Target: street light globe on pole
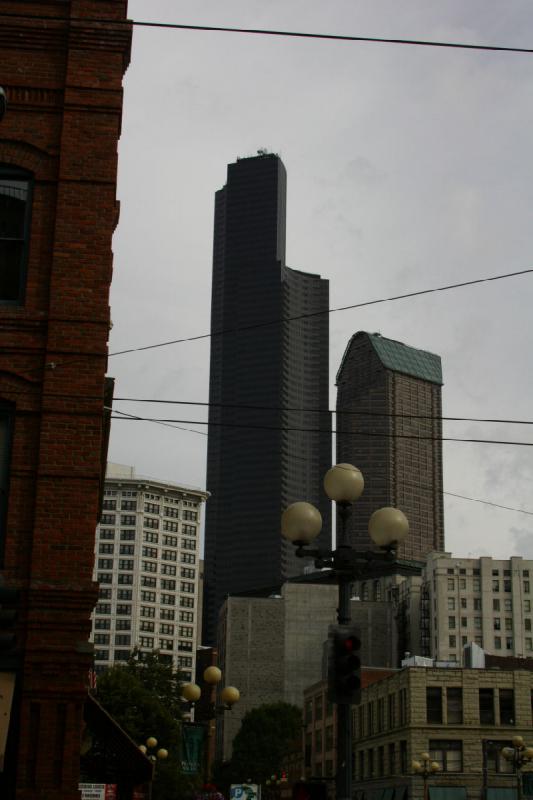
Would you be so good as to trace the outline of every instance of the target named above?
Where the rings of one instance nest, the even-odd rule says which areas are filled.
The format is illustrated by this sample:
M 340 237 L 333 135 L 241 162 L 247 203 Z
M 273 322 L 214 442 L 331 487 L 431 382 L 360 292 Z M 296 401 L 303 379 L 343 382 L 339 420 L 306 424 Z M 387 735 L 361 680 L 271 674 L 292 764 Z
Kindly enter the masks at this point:
M 181 695 L 186 701 L 191 702 L 195 702 L 199 700 L 201 696 L 201 690 L 199 686 L 193 683 L 189 683 L 181 686 Z
M 320 512 L 311 503 L 300 501 L 292 504 L 286 508 L 282 515 L 281 522 L 281 531 L 284 538 L 296 545 L 307 545 L 314 541 L 321 531 L 322 525 L 322 518 Z
M 152 737 L 147 738 L 146 742 L 146 746 L 150 749 L 152 749 L 156 747 L 158 743 L 156 738 L 152 736 Z
M 222 690 L 221 695 L 221 699 L 224 704 L 231 707 L 240 700 L 240 692 L 236 687 L 228 686 Z
M 213 685 L 219 683 L 222 678 L 222 672 L 218 667 L 214 666 L 209 666 L 204 670 L 203 677 L 204 681 L 209 684 Z
M 364 479 L 360 470 L 351 464 L 343 463 L 334 466 L 328 470 L 324 478 L 324 488 L 327 495 L 330 499 L 338 503 L 345 503 L 350 504 L 356 501 L 362 493 L 364 488 Z
M 406 516 L 401 510 L 391 507 L 384 507 L 374 512 L 370 518 L 368 527 L 370 536 L 376 546 L 384 548 L 388 548 L 402 543 L 408 535 L 409 529 L 409 524 Z

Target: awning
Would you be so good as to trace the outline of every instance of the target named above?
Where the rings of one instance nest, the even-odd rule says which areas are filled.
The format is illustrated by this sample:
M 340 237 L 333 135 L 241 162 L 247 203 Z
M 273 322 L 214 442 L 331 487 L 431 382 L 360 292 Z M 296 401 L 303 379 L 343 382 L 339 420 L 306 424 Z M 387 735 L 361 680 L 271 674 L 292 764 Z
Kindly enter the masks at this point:
M 517 795 L 516 788 L 507 786 L 509 787 L 492 787 L 487 789 L 486 800 L 516 800 Z
M 467 796 L 466 787 L 462 786 L 429 786 L 429 796 L 430 800 L 467 800 Z
M 407 788 L 404 784 L 400 786 L 396 787 L 394 791 L 394 800 L 404 800 L 405 796 L 406 796 Z

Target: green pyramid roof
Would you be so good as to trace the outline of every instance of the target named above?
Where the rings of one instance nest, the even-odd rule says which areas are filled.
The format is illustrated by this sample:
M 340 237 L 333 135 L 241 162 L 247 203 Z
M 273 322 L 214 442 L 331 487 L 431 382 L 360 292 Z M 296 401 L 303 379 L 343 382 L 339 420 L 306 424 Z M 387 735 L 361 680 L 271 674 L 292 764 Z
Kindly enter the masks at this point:
M 367 334 L 369 339 L 381 362 L 385 368 L 441 385 L 443 384 L 442 376 L 441 357 L 435 354 L 408 346 L 398 341 L 385 338 L 378 333 Z

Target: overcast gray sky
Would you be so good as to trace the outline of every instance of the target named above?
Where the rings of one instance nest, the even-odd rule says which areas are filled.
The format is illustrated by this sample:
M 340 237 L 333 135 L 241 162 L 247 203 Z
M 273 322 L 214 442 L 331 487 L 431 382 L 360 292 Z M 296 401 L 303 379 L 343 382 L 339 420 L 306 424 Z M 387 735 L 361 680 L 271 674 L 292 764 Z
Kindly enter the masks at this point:
M 111 351 L 209 332 L 213 193 L 225 183 L 227 163 L 263 147 L 280 154 L 288 171 L 287 264 L 329 278 L 332 307 L 533 267 L 533 162 L 531 156 L 533 55 L 297 39 L 235 34 L 135 28 L 131 64 L 126 75 L 123 129 L 119 149 L 120 222 L 114 238 Z M 442 355 L 444 376 L 443 413 L 448 416 L 532 419 L 531 322 L 532 275 L 330 315 L 331 408 L 335 402 L 334 377 L 349 337 L 357 330 L 372 331 Z M 263 0 L 129 0 L 131 19 L 399 38 L 416 38 L 527 47 L 533 46 L 533 8 L 528 0 Z M 445 491 L 532 511 L 533 448 L 483 444 L 445 443 Z M 208 400 L 209 340 L 110 358 L 109 373 L 116 377 L 116 396 L 203 401 Z M 109 459 L 135 465 L 140 473 L 205 487 L 206 437 L 149 423 L 113 421 Z M 445 496 L 446 544 L 455 555 L 533 556 L 533 517 Z M 446 423 L 444 435 L 533 442 L 533 430 L 528 426 Z M 129 413 L 203 421 L 207 412 L 196 407 L 139 405 L 116 401 L 115 407 Z

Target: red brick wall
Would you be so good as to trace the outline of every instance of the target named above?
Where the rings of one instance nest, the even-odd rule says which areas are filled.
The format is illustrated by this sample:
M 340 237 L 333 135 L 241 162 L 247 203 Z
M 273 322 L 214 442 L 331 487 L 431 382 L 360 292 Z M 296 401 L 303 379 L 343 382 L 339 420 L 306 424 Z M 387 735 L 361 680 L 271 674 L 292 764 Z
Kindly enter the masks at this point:
M 0 0 L 0 81 L 8 96 L 8 110 L 0 126 L 0 162 L 27 168 L 35 177 L 25 302 L 20 306 L 0 305 L 0 400 L 14 402 L 16 410 L 11 462 L 5 549 L 0 566 L 7 583 L 21 589 L 18 639 L 22 648 L 18 699 L 10 730 L 7 770 L 0 783 L 1 798 L 78 799 L 79 746 L 85 679 L 92 658 L 86 647 L 97 589 L 92 582 L 93 546 L 101 478 L 101 451 L 103 431 L 103 396 L 109 326 L 109 288 L 112 271 L 111 237 L 119 215 L 116 199 L 117 140 L 120 134 L 123 74 L 129 61 L 130 25 L 87 24 L 87 18 L 126 20 L 126 0 L 66 0 L 35 2 Z M 1 16 L 8 13 L 54 16 L 54 21 Z

